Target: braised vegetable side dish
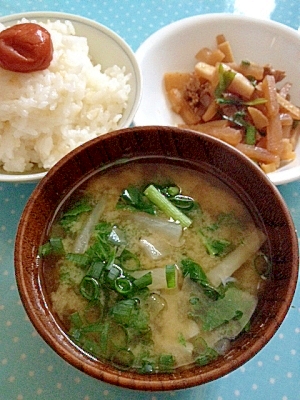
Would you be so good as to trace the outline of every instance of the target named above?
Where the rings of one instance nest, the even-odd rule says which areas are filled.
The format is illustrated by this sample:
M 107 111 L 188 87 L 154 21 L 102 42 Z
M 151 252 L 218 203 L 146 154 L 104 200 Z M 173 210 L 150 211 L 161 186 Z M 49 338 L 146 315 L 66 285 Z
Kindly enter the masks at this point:
M 274 171 L 283 164 L 291 161 L 296 157 L 295 150 L 300 130 L 300 109 L 291 102 L 289 92 L 291 87 L 291 83 L 284 83 L 279 90 L 278 85 L 285 77 L 285 72 L 277 70 L 269 65 L 259 65 L 249 60 L 235 61 L 230 44 L 223 35 L 217 35 L 216 40 L 216 49 L 202 48 L 195 56 L 197 61 L 193 72 L 167 72 L 164 77 L 165 89 L 173 111 L 180 115 L 184 122 L 181 127 L 198 131 L 214 136 L 237 148 L 258 164 L 266 173 Z
M 270 265 L 265 246 L 266 236 L 257 226 L 243 202 L 222 183 L 201 173 L 169 164 L 135 163 L 109 169 L 88 179 L 63 204 L 50 230 L 49 236 L 40 247 L 37 262 L 42 272 L 41 278 L 56 314 L 69 337 L 87 353 L 120 369 L 129 369 L 144 374 L 173 372 L 176 368 L 196 363 L 203 366 L 224 355 L 230 348 L 232 341 L 249 329 L 259 296 L 270 273 Z

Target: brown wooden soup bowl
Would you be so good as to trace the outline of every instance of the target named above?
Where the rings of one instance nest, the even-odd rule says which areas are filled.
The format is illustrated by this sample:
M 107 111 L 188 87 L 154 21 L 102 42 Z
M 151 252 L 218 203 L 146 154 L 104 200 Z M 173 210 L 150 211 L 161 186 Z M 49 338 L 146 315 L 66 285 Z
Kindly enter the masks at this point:
M 66 156 L 52 168 L 36 187 L 29 199 L 20 220 L 15 243 L 15 265 L 16 279 L 22 302 L 31 321 L 40 335 L 55 351 L 63 359 L 78 369 L 95 378 L 114 385 L 138 390 L 159 391 L 182 389 L 199 385 L 215 380 L 233 371 L 248 361 L 268 343 L 283 321 L 289 309 L 296 287 L 299 260 L 298 243 L 294 225 L 288 209 L 279 192 L 263 172 L 252 162 L 235 149 L 216 139 L 194 132 L 171 127 L 149 126 L 122 129 L 95 139 L 81 146 Z M 36 261 L 39 247 L 47 235 L 48 229 L 56 214 L 56 210 L 66 196 L 70 194 L 84 178 L 103 168 L 116 162 L 146 158 L 158 163 L 168 161 L 192 168 L 195 172 L 199 171 L 211 174 L 227 184 L 245 203 L 249 205 L 257 223 L 267 234 L 267 243 L 272 264 L 272 272 L 266 283 L 265 289 L 259 298 L 258 305 L 251 321 L 250 330 L 244 333 L 237 338 L 228 352 L 207 365 L 179 369 L 172 373 L 144 375 L 129 371 L 121 371 L 96 359 L 80 349 L 69 338 L 51 309 L 51 305 L 42 283 L 40 267 Z

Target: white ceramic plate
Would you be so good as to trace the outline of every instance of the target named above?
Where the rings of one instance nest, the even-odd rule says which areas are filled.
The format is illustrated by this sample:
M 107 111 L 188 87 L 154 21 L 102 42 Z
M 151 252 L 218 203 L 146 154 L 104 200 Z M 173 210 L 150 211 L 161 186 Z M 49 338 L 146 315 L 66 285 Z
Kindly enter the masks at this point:
M 129 98 L 128 105 L 119 124 L 119 128 L 124 128 L 130 126 L 141 99 L 141 73 L 133 51 L 125 41 L 114 32 L 108 28 L 94 21 L 75 15 L 57 12 L 29 12 L 5 16 L 0 18 L 0 23 L 9 26 L 14 25 L 23 18 L 30 20 L 35 20 L 39 22 L 43 22 L 59 20 L 63 21 L 67 20 L 71 21 L 75 28 L 76 35 L 86 37 L 89 45 L 91 59 L 97 64 L 101 64 L 102 70 L 114 65 L 125 66 L 126 72 L 132 74 L 129 82 L 131 86 L 131 91 Z M 46 173 L 44 170 L 31 173 L 17 174 L 11 173 L 7 173 L 0 168 L 0 181 L 13 182 L 30 182 L 39 181 Z
M 294 104 L 300 105 L 300 35 L 293 29 L 272 21 L 255 19 L 250 17 L 227 14 L 209 14 L 200 16 L 191 17 L 177 21 L 159 30 L 147 39 L 136 52 L 136 56 L 142 70 L 143 82 L 143 91 L 141 103 L 134 119 L 134 125 L 171 125 L 175 126 L 183 121 L 170 108 L 166 98 L 163 86 L 163 76 L 165 72 L 176 71 L 192 71 L 195 64 L 194 56 L 201 47 L 215 47 L 215 36 L 222 33 L 231 44 L 235 58 L 238 62 L 246 59 L 263 64 L 271 64 L 274 68 L 286 71 L 286 80 L 292 83 L 291 99 Z M 296 150 L 297 155 L 296 160 L 267 175 L 275 185 L 278 185 L 300 179 L 300 142 L 299 140 Z

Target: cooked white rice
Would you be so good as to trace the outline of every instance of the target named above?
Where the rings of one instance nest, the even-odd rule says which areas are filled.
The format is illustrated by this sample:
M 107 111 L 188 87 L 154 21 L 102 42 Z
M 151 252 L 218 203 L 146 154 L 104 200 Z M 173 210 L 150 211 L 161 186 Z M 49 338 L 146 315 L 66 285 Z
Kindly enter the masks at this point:
M 127 105 L 130 90 L 129 77 L 124 67 L 115 65 L 102 72 L 100 65 L 94 66 L 89 57 L 89 50 L 86 38 L 76 36 L 74 27 L 70 21 L 62 22 L 56 21 L 42 24 L 50 33 L 52 38 L 54 49 L 53 59 L 48 69 L 42 71 L 30 73 L 16 73 L 0 69 L 0 166 L 5 170 L 11 172 L 22 172 L 29 171 L 35 166 L 48 169 L 66 154 L 84 142 L 118 128 L 118 124 Z M 0 31 L 6 28 L 0 23 Z

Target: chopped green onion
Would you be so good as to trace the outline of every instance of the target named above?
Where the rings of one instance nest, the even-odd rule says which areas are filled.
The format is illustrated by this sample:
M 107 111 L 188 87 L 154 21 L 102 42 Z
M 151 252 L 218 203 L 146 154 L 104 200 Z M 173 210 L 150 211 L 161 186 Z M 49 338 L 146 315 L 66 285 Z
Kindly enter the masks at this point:
M 81 267 L 87 267 L 90 261 L 89 257 L 85 254 L 70 253 L 66 254 L 66 259 Z
M 71 327 L 68 333 L 69 335 L 75 342 L 80 340 L 82 338 L 82 334 L 81 329 L 75 327 Z
M 127 370 L 128 369 L 133 365 L 135 357 L 131 350 L 127 349 L 120 349 L 114 353 L 111 359 L 112 364 L 116 366 L 118 368 L 123 370 Z
M 176 268 L 174 264 L 172 265 L 167 265 L 166 268 L 166 276 L 167 288 L 175 288 L 176 286 Z
M 55 254 L 64 254 L 64 247 L 61 238 L 50 238 L 49 241 L 53 250 Z
M 142 363 L 142 364 L 139 370 L 140 373 L 143 374 L 150 374 L 154 372 L 155 372 L 155 367 L 151 361 L 149 360 L 144 360 L 143 358 Z
M 132 282 L 128 279 L 125 277 L 118 277 L 114 282 L 116 290 L 121 294 L 127 294 L 131 293 L 132 289 Z
M 139 289 L 142 289 L 152 284 L 152 274 L 153 273 L 150 272 L 146 273 L 139 278 L 134 280 L 133 284 Z
M 170 372 L 174 367 L 175 363 L 175 359 L 173 355 L 169 354 L 161 354 L 158 361 L 158 368 L 159 372 Z
M 218 353 L 213 349 L 209 347 L 207 347 L 206 351 L 202 354 L 199 355 L 196 360 L 196 364 L 201 365 L 199 366 L 204 366 L 210 363 L 210 362 L 218 357 Z
M 105 268 L 106 270 L 110 270 L 114 264 L 116 255 L 116 248 L 112 248 L 114 249 L 110 249 L 110 253 L 106 255 L 106 260 L 105 258 L 106 263 Z
M 95 261 L 97 262 L 92 263 L 89 269 L 88 270 L 86 275 L 92 277 L 96 279 L 99 279 L 103 270 L 105 265 L 104 263 L 100 261 Z
M 140 261 L 138 257 L 134 254 L 126 249 L 124 249 L 121 254 L 119 258 L 121 264 L 123 268 L 124 268 L 128 271 L 134 271 L 139 269 L 140 267 Z
M 181 188 L 176 185 L 162 185 L 154 183 L 153 185 L 165 196 L 168 198 L 172 198 L 181 193 Z
M 115 279 L 115 287 L 118 293 L 119 292 L 121 294 L 130 294 L 128 293 L 132 292 L 132 282 L 128 279 L 124 277 L 117 277 L 119 278 Z
M 81 328 L 83 326 L 83 322 L 81 318 L 79 313 L 78 312 L 74 312 L 74 313 L 70 315 L 70 320 L 72 328 Z
M 246 60 L 242 60 L 241 63 L 242 66 L 250 66 L 251 65 L 250 61 Z
M 232 122 L 239 126 L 244 127 L 248 126 L 247 125 L 247 121 L 246 123 L 245 118 L 246 115 L 244 111 L 238 111 L 232 116 L 223 116 L 224 119 L 227 119 Z
M 186 340 L 183 334 L 181 333 L 179 333 L 178 338 L 178 342 L 185 347 L 186 347 L 186 344 L 187 346 Z
M 222 105 L 232 105 L 241 106 L 243 103 L 241 99 L 236 97 L 228 97 L 230 98 L 225 97 L 221 97 L 216 99 L 216 103 Z M 224 119 L 227 116 L 223 116 Z
M 245 138 L 246 144 L 250 145 L 254 145 L 256 142 L 256 128 L 252 125 L 249 124 L 246 128 L 246 136 Z
M 88 338 L 84 338 L 83 343 L 82 341 L 82 346 L 81 346 L 83 350 L 95 356 L 97 356 L 98 355 L 100 351 L 100 347 L 98 343 L 95 341 Z
M 200 299 L 197 297 L 192 297 L 189 299 L 189 303 L 192 305 L 196 305 L 199 304 Z
M 174 185 L 175 186 L 171 186 L 167 187 L 166 191 L 167 195 L 171 196 L 172 197 L 173 197 L 180 194 L 180 188 L 178 186 Z
M 228 120 L 237 125 L 244 128 L 246 132 L 246 139 L 245 137 L 246 144 L 253 145 L 255 144 L 256 140 L 256 130 L 255 126 L 246 121 L 245 118 L 246 115 L 244 111 L 237 111 L 233 116 L 229 116 L 223 115 L 223 118 Z
M 91 277 L 85 276 L 82 280 L 80 284 L 80 292 L 85 299 L 90 300 L 94 300 L 98 298 L 100 290 L 99 285 L 99 283 L 95 278 Z
M 105 355 L 106 357 L 108 350 L 109 344 L 109 340 L 110 334 L 109 336 L 110 330 L 110 324 L 107 322 L 106 322 L 102 325 L 102 329 L 100 330 L 99 341 L 100 348 L 101 354 Z
M 222 96 L 222 95 L 226 90 L 229 86 L 233 80 L 236 74 L 234 71 L 230 70 L 225 70 L 223 65 L 224 64 L 220 63 L 218 71 L 219 78 L 219 82 L 215 90 L 215 97 L 218 98 Z
M 66 282 L 64 283 L 70 284 L 71 280 L 70 272 L 66 272 L 60 271 L 59 277 L 59 281 L 62 282 Z
M 208 346 L 205 340 L 200 336 L 196 336 L 196 337 L 192 339 L 193 349 L 193 354 L 196 358 L 196 364 L 200 365 L 201 366 L 207 365 L 209 362 L 218 357 L 218 353 L 213 349 L 209 347 Z
M 118 265 L 114 264 L 110 267 L 110 268 L 107 275 L 107 281 L 113 282 L 120 276 L 122 276 L 123 272 L 121 268 Z
M 122 300 L 118 302 L 113 306 L 111 310 L 111 314 L 115 321 L 120 324 L 123 325 L 129 325 L 132 315 L 133 314 L 136 307 L 136 301 L 133 299 L 128 299 L 126 300 Z
M 249 106 L 254 106 L 263 104 L 267 103 L 267 99 L 265 98 L 257 98 L 255 99 L 243 102 L 244 105 Z
M 200 355 L 198 354 L 203 354 L 207 349 L 208 346 L 207 345 L 206 341 L 199 335 L 196 336 L 191 339 L 193 346 L 193 354 L 196 356 Z
M 216 99 L 217 104 L 226 105 L 248 106 L 255 106 L 265 104 L 267 101 L 267 99 L 263 98 L 257 98 L 252 100 L 246 101 L 241 100 L 240 98 L 235 97 L 231 98 L 233 97 L 228 98 L 221 97 Z
M 39 256 L 44 257 L 52 254 L 55 255 L 63 255 L 64 253 L 64 247 L 62 241 L 62 239 L 58 237 L 52 237 L 44 244 L 39 247 L 39 251 L 38 252 Z
M 177 208 L 182 209 L 188 211 L 194 208 L 195 203 L 194 199 L 188 196 L 182 195 L 179 194 L 171 198 L 170 199 L 170 200 Z
M 96 341 L 97 348 L 97 352 L 93 352 L 97 357 L 101 356 L 106 358 L 110 358 L 112 356 L 112 352 L 125 348 L 127 345 L 128 340 L 128 336 L 125 328 L 121 326 L 110 320 L 103 323 L 99 322 L 85 326 L 82 329 L 83 332 L 87 334 L 83 339 L 88 342 L 90 337 L 94 337 Z M 94 334 L 96 335 L 89 335 L 89 333 Z
M 104 324 L 97 322 L 96 323 L 92 323 L 86 326 L 82 327 L 82 331 L 85 333 L 89 333 L 102 332 Z
M 103 237 L 108 237 L 110 234 L 113 228 L 113 225 L 114 224 L 102 221 L 100 222 L 98 222 L 95 226 L 95 230 L 97 234 Z
M 174 205 L 153 185 L 150 185 L 145 189 L 144 193 L 151 202 L 153 203 L 162 211 L 169 217 L 173 218 L 175 221 L 179 221 L 183 227 L 189 227 L 192 223 L 191 219 L 183 213 Z

